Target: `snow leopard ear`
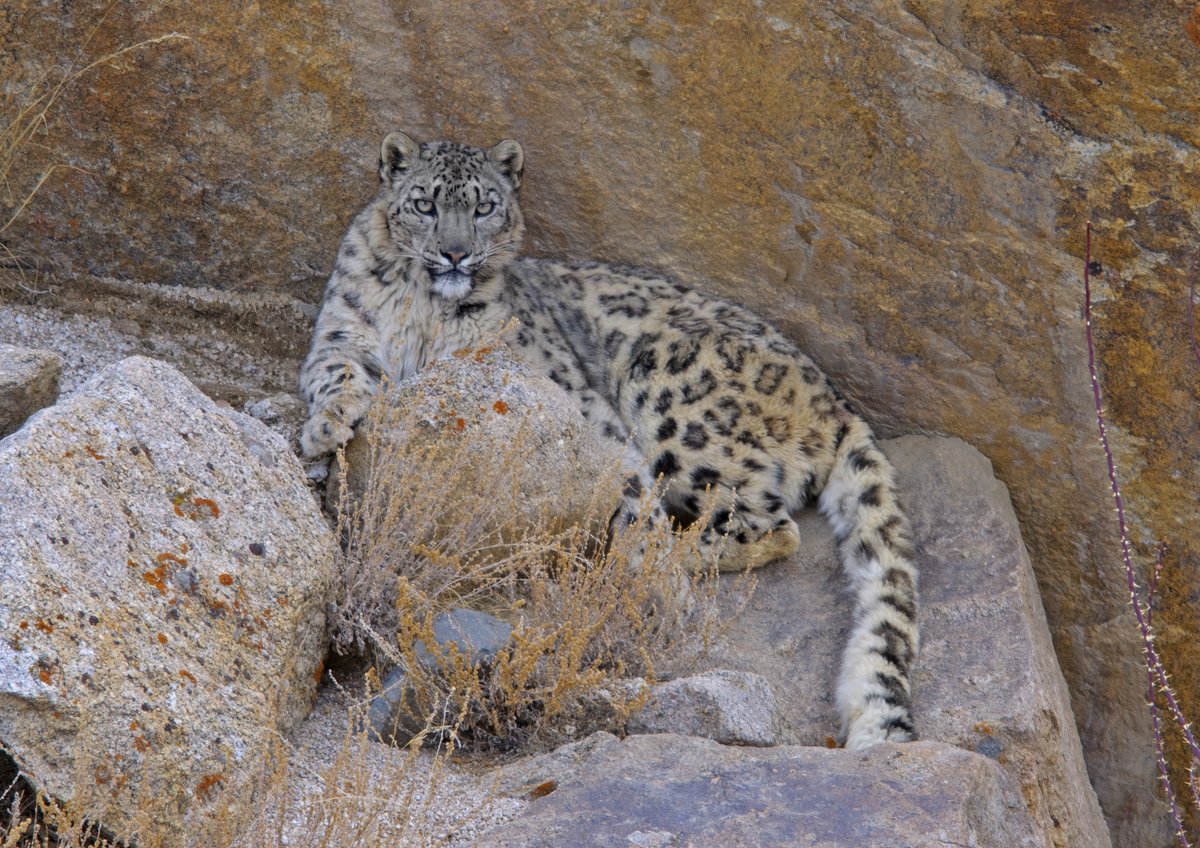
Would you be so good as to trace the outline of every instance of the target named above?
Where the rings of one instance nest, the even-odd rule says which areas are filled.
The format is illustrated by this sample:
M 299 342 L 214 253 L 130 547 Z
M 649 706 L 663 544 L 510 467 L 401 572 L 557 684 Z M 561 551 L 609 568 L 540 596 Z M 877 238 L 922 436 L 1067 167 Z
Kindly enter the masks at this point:
M 379 170 L 381 182 L 388 182 L 411 168 L 414 160 L 419 155 L 420 145 L 403 132 L 391 132 L 384 138 L 381 146 Z
M 523 171 L 523 149 L 517 141 L 510 139 L 505 139 L 487 151 L 487 156 L 496 166 L 502 175 L 506 177 L 515 189 L 519 188 Z

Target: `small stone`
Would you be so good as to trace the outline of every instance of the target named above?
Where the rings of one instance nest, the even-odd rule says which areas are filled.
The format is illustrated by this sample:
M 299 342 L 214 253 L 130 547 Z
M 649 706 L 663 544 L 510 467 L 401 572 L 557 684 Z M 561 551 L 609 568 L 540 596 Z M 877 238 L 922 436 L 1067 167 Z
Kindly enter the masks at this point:
M 438 615 L 434 622 L 435 651 L 428 650 L 424 644 L 418 643 L 416 649 L 417 660 L 427 669 L 435 672 L 439 664 L 435 655 L 443 655 L 453 646 L 464 658 L 468 665 L 488 663 L 511 642 L 512 627 L 494 616 L 474 610 L 460 608 Z M 382 693 L 373 698 L 368 709 L 369 731 L 373 739 L 400 745 L 406 744 L 426 727 L 425 717 L 417 715 L 415 692 L 404 669 L 398 666 L 385 675 Z
M 512 634 L 511 626 L 495 616 L 471 609 L 459 608 L 435 616 L 433 630 L 439 656 L 443 654 L 453 645 L 469 665 L 489 662 L 510 643 Z M 428 669 L 437 668 L 437 659 L 422 642 L 417 644 L 416 653 L 419 662 Z
M 725 744 L 769 746 L 781 743 L 781 723 L 773 691 L 766 679 L 756 673 L 725 670 L 715 670 L 704 674 L 673 680 L 654 686 L 647 704 L 628 721 L 628 729 L 633 733 L 675 733 L 706 738 Z

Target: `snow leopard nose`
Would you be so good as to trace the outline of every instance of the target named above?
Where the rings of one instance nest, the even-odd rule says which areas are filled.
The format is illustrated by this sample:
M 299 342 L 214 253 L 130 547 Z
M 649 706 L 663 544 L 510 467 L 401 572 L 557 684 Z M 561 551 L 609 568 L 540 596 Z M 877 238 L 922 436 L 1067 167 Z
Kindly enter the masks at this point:
M 448 260 L 453 267 L 457 267 L 470 253 L 459 246 L 442 251 L 442 256 Z

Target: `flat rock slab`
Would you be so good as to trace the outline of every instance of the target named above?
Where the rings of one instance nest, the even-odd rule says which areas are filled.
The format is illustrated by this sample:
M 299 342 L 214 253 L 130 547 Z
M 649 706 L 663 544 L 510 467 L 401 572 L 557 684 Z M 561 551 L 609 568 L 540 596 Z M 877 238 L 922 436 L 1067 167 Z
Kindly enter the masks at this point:
M 937 743 L 918 742 L 903 746 L 882 745 L 864 753 L 807 747 L 746 748 L 723 746 L 706 739 L 665 734 L 589 741 L 577 763 L 560 757 L 545 759 L 539 777 L 560 782 L 555 791 L 533 801 L 521 817 L 484 834 L 474 843 L 482 848 L 529 848 L 641 846 L 645 848 L 767 846 L 774 848 L 928 848 L 958 845 L 976 848 L 1032 848 L 1047 844 L 1030 817 L 1012 778 L 989 758 Z
M 920 738 L 953 744 L 994 758 L 1015 778 L 1048 844 L 1061 848 L 1109 846 L 1108 832 L 1086 773 L 1065 684 L 1052 646 L 1033 572 L 1005 486 L 995 478 L 987 458 L 958 439 L 907 436 L 881 444 L 896 468 L 903 503 L 913 525 L 919 568 L 921 651 L 914 675 L 914 711 Z M 838 721 L 833 699 L 840 658 L 847 636 L 851 605 L 830 529 L 814 510 L 799 516 L 803 551 L 793 559 L 760 569 L 754 597 L 712 652 L 709 667 L 752 670 L 770 681 L 794 743 L 822 746 L 837 733 Z
M 324 611 L 334 579 L 335 542 L 303 480 L 301 465 L 282 440 L 257 420 L 215 404 L 166 363 L 134 357 L 105 369 L 64 400 L 0 443 L 0 669 L 0 737 L 38 787 L 96 813 L 115 831 L 138 826 L 146 844 L 179 845 L 184 814 L 237 786 L 244 769 L 259 767 L 257 753 L 308 713 L 324 651 Z
M 41 409 L 54 403 L 57 398 L 63 363 L 62 358 L 53 352 L 0 343 L 0 438 L 6 436 L 20 427 L 29 416 Z

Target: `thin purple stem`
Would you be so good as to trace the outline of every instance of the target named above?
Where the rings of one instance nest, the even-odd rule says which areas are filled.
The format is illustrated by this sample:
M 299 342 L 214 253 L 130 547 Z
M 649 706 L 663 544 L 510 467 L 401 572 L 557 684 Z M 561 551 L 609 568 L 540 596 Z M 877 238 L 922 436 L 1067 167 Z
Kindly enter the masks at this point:
M 1191 752 L 1193 763 L 1200 760 L 1200 748 L 1181 710 L 1154 645 L 1154 638 L 1138 591 L 1123 501 L 1116 473 L 1114 456 L 1108 438 L 1103 413 L 1102 398 L 1099 383 L 1092 326 L 1090 276 L 1091 254 L 1091 221 L 1086 226 L 1084 275 L 1085 299 L 1085 334 L 1088 352 L 1088 363 L 1099 435 L 1106 461 L 1111 491 L 1116 510 L 1123 562 L 1125 567 L 1127 587 L 1143 644 L 1144 656 L 1152 688 L 1156 680 L 1158 692 L 1162 694 L 1176 724 L 1180 729 Z M 1179 838 L 1184 848 L 1190 848 L 1168 780 L 1167 786 Z M 1162 746 L 1161 735 L 1156 732 L 1156 744 Z M 1157 700 L 1151 696 L 1152 705 Z
M 1154 674 L 1151 668 L 1147 666 L 1148 705 L 1150 709 L 1155 743 L 1156 763 L 1159 779 L 1169 803 L 1173 819 L 1177 826 L 1177 833 L 1182 834 L 1182 816 L 1175 791 L 1170 781 L 1169 770 L 1154 682 Z M 1146 625 L 1151 628 L 1154 609 L 1154 598 L 1163 565 L 1166 547 L 1165 542 L 1159 542 L 1153 570 L 1147 580 L 1146 613 Z M 1194 759 L 1189 773 L 1189 785 L 1194 796 L 1195 788 L 1194 779 L 1196 762 Z M 1181 840 L 1186 847 L 1186 837 L 1181 835 Z

